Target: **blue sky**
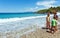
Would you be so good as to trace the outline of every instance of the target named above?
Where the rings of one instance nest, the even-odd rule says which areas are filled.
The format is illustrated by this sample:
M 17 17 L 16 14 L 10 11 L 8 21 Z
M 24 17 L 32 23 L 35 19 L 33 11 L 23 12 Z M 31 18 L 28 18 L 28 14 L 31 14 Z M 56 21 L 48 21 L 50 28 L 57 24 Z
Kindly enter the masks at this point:
M 0 12 L 30 12 L 34 11 L 32 12 L 39 10 L 48 8 L 52 6 L 53 7 L 60 6 L 60 0 L 0 0 Z

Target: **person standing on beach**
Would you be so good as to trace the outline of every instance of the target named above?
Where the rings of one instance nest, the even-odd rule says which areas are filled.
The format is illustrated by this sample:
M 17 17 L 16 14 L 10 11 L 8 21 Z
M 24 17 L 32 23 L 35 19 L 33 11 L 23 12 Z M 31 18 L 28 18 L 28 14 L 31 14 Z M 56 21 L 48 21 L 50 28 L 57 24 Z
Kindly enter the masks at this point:
M 58 16 L 56 12 L 54 12 L 54 17 L 56 17 L 56 21 L 58 21 Z M 57 32 L 57 23 L 56 25 L 56 28 L 55 28 Z
M 56 16 L 54 16 L 52 21 L 51 24 L 51 28 L 50 32 L 54 34 L 56 32 L 56 28 L 57 24 Z
M 50 29 L 50 12 L 48 12 L 46 19 L 46 28 L 49 29 Z

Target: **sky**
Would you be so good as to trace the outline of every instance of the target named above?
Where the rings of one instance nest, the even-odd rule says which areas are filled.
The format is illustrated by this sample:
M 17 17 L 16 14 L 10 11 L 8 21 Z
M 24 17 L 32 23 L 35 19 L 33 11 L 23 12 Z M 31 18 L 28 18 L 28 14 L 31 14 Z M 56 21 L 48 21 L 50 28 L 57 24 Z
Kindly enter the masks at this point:
M 60 0 L 0 0 L 0 12 L 32 12 L 43 9 L 47 9 L 47 8 L 60 6 Z

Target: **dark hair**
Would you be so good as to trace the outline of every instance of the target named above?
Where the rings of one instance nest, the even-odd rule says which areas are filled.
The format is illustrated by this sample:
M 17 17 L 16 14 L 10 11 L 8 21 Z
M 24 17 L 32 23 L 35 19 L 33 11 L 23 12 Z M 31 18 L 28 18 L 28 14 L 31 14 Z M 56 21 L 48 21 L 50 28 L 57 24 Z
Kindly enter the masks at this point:
M 56 19 L 56 16 L 52 17 L 55 19 Z

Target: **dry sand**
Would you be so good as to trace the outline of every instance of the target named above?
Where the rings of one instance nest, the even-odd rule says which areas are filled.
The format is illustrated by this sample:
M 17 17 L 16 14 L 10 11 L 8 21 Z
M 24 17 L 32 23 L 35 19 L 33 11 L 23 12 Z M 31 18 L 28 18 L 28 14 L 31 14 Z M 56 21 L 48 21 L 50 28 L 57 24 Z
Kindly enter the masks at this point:
M 38 28 L 38 30 L 37 28 L 35 32 L 31 32 L 27 34 L 25 34 L 19 38 L 60 38 L 60 28 L 57 29 L 59 30 L 57 32 L 53 34 L 46 32 L 46 29 L 42 29 Z M 58 28 L 59 26 L 60 27 L 59 25 Z
M 37 28 L 36 31 L 33 31 L 26 34 L 23 34 L 21 37 L 19 34 L 19 37 L 15 36 L 17 37 L 14 36 L 16 35 L 13 36 L 12 34 L 8 34 L 8 37 L 1 37 L 0 35 L 0 38 L 54 38 L 60 38 L 60 26 L 58 26 L 58 31 L 57 32 L 53 34 L 46 32 L 46 29 Z

